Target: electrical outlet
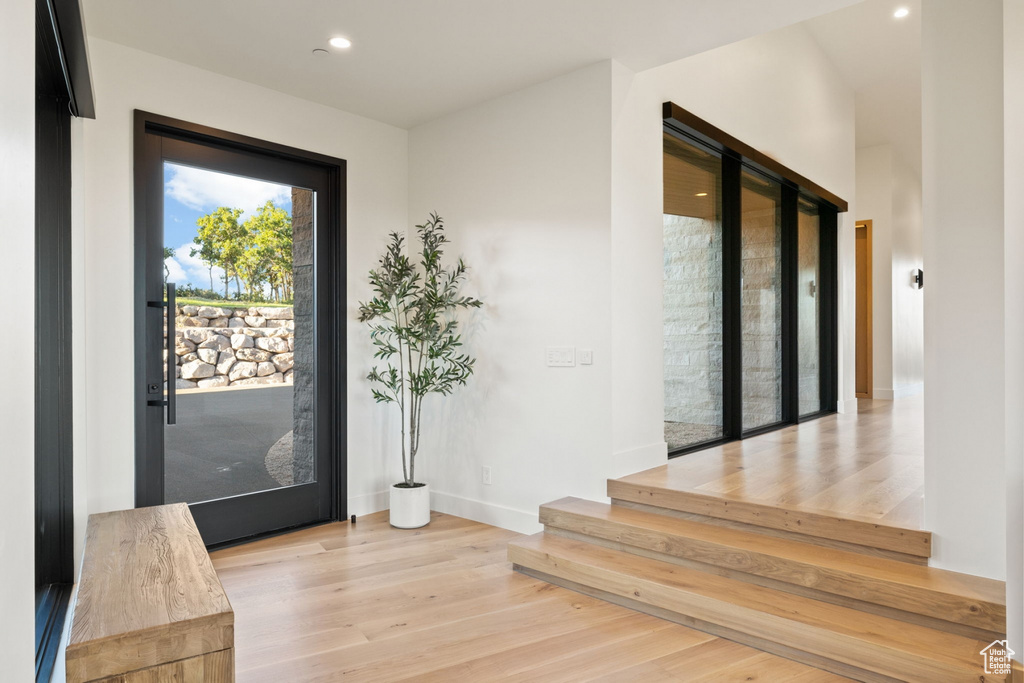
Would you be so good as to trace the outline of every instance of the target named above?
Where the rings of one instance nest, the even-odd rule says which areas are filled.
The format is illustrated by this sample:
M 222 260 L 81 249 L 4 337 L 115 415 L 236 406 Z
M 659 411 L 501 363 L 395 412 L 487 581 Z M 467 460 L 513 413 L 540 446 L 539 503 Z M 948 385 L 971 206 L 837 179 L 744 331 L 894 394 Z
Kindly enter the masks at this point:
M 481 469 L 481 477 L 483 485 L 492 485 L 491 468 L 488 466 L 483 466 Z
M 589 365 L 593 364 L 593 350 L 589 349 L 581 349 L 579 353 L 579 361 L 581 365 Z

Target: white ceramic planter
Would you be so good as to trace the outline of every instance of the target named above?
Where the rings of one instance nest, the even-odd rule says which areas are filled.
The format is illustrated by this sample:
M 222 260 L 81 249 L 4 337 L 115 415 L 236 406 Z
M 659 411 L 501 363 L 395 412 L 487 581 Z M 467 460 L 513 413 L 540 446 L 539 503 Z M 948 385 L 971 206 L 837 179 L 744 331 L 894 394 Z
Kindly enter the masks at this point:
M 390 490 L 390 524 L 394 527 L 408 529 L 423 527 L 430 522 L 430 504 L 429 485 L 412 488 L 402 488 L 393 485 Z

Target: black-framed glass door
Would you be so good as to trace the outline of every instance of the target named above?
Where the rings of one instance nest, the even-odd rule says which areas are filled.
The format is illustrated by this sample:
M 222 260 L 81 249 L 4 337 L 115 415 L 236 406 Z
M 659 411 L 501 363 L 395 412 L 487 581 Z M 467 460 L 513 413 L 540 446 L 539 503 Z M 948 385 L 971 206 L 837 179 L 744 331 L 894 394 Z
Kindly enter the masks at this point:
M 344 295 L 344 244 L 342 193 L 344 162 L 167 120 L 138 112 L 136 124 L 137 272 L 137 506 L 187 502 L 207 545 L 215 545 L 344 516 L 344 335 L 338 333 Z
M 696 118 L 668 103 L 663 140 L 664 188 L 665 438 L 672 456 L 747 437 L 836 411 L 837 372 L 836 334 L 837 304 L 836 205 L 750 158 L 716 139 L 708 131 L 740 148 L 743 144 L 704 124 L 699 131 L 673 117 Z

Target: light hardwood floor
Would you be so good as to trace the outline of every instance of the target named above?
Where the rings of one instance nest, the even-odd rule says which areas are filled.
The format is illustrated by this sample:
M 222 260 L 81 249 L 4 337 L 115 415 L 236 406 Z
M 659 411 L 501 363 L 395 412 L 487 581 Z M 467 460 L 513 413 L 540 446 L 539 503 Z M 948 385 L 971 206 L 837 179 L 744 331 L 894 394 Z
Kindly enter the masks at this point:
M 429 527 L 412 531 L 390 528 L 386 512 L 363 517 L 355 524 L 330 524 L 212 553 L 214 564 L 234 609 L 237 681 L 244 682 L 301 683 L 319 681 L 567 681 L 719 682 L 742 681 L 822 683 L 848 680 L 813 668 L 515 573 L 506 559 L 506 546 L 517 534 L 456 517 L 434 513 Z
M 859 400 L 857 414 L 833 415 L 774 432 L 675 458 L 665 465 L 623 478 L 619 481 L 697 493 L 724 499 L 819 512 L 907 529 L 923 529 L 923 400 L 920 396 L 894 401 Z

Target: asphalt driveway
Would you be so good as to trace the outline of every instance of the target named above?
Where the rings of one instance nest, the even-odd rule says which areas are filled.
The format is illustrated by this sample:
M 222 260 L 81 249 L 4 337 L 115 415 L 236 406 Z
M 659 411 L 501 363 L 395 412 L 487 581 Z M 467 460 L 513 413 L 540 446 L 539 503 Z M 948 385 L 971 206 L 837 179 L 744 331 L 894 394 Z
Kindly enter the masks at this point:
M 272 445 L 293 428 L 293 387 L 289 385 L 272 386 L 214 391 L 188 392 L 179 391 L 177 395 L 177 424 L 165 426 L 165 502 L 198 502 L 275 488 L 281 485 L 267 473 L 265 456 Z

